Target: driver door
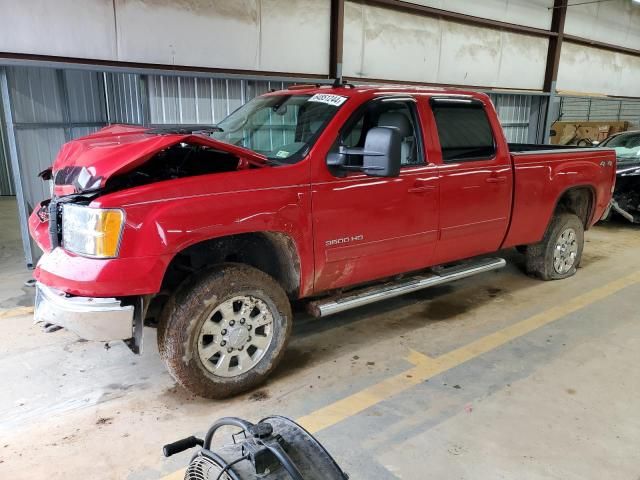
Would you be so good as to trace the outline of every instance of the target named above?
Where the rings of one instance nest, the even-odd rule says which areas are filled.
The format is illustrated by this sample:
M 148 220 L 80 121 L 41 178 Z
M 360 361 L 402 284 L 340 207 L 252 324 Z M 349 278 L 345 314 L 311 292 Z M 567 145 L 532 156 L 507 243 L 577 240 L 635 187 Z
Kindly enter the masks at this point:
M 319 292 L 365 282 L 425 267 L 430 264 L 437 238 L 438 228 L 438 175 L 435 165 L 429 165 L 425 157 L 424 135 L 416 102 L 412 97 L 402 96 L 371 100 L 356 111 L 341 130 L 331 151 L 336 151 L 340 145 L 348 147 L 363 147 L 367 132 L 372 126 L 396 127 L 402 134 L 402 167 L 398 178 L 371 177 L 357 171 L 331 171 L 325 165 L 321 177 L 312 181 L 312 208 L 316 264 L 315 291 Z M 349 156 L 347 165 L 355 166 L 363 161 L 361 156 Z

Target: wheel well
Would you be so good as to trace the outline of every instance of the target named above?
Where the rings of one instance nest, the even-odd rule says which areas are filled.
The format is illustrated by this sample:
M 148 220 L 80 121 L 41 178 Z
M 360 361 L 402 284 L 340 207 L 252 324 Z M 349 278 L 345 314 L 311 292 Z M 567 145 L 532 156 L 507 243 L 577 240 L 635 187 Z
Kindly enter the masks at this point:
M 162 284 L 161 292 L 153 298 L 147 312 L 146 319 L 149 324 L 154 325 L 164 305 L 170 294 L 185 280 L 193 274 L 214 265 L 226 262 L 242 263 L 256 268 L 270 275 L 279 283 L 290 298 L 296 299 L 299 291 L 300 273 L 300 264 L 297 250 L 293 241 L 290 237 L 284 234 L 275 232 L 257 232 L 223 237 L 204 241 L 193 245 L 176 254 L 165 271 Z
M 258 232 L 254 233 L 241 234 L 208 240 L 195 244 L 176 254 L 167 268 L 163 281 L 163 290 L 172 290 L 188 276 L 195 272 L 216 264 L 227 262 L 241 263 L 252 266 L 272 276 L 282 287 L 290 297 L 296 297 L 299 288 L 300 272 L 298 255 L 295 245 L 291 238 L 284 234 L 273 232 Z
M 568 212 L 577 215 L 583 224 L 586 231 L 589 227 L 589 221 L 592 213 L 594 193 L 590 187 L 576 187 L 565 191 L 558 201 L 555 212 Z

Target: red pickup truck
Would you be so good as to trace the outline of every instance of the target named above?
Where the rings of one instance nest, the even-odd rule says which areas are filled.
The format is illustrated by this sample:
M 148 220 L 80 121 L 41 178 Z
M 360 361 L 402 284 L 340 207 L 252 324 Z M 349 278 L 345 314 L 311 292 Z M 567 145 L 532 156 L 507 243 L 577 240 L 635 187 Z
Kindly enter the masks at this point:
M 206 397 L 224 397 L 250 388 L 263 380 L 281 360 L 292 326 L 291 301 L 305 298 L 313 315 L 322 316 L 504 266 L 503 258 L 472 258 L 514 246 L 525 252 L 528 272 L 548 281 L 573 275 L 581 260 L 584 232 L 600 218 L 610 202 L 616 171 L 615 151 L 507 143 L 489 96 L 457 89 L 331 86 L 298 86 L 254 98 L 215 127 L 187 126 L 148 128 L 116 125 L 66 144 L 43 178 L 53 180 L 53 198 L 43 202 L 30 217 L 30 232 L 45 253 L 37 265 L 36 320 L 66 327 L 86 339 L 104 341 L 124 339 L 135 352 L 140 351 L 143 325 L 157 325 L 159 351 L 173 377 L 189 390 Z

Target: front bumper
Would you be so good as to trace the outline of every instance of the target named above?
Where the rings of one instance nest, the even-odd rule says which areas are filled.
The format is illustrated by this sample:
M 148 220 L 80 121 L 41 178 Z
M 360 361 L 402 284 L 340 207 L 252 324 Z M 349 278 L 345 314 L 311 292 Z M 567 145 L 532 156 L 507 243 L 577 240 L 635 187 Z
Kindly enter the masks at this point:
M 64 291 L 73 295 L 84 297 L 127 297 L 154 294 L 160 290 L 165 271 L 171 260 L 172 255 L 142 257 L 131 257 L 112 259 L 95 259 L 72 254 L 59 247 L 49 252 L 45 252 L 39 261 L 34 274 L 36 280 L 47 286 Z
M 75 333 L 83 339 L 97 341 L 111 341 L 129 339 L 134 337 L 133 327 L 134 323 L 134 305 L 122 305 L 120 300 L 113 298 L 101 298 L 68 296 L 63 292 L 37 282 L 34 317 L 36 323 L 42 322 L 54 324 L 65 328 Z

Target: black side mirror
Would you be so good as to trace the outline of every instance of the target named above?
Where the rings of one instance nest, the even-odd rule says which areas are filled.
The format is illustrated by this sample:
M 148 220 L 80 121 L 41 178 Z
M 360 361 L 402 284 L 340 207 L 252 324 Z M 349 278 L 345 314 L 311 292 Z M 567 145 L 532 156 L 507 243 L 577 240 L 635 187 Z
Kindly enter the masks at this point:
M 363 172 L 369 176 L 386 177 L 394 177 L 399 175 L 401 164 L 401 139 L 399 131 L 395 128 L 389 127 L 374 127 L 368 131 L 365 141 L 363 164 Z
M 395 128 L 391 127 L 374 127 L 369 130 L 366 135 L 364 148 L 352 148 L 340 147 L 338 152 L 331 153 L 326 157 L 327 165 L 337 170 L 338 172 L 348 170 L 356 170 L 364 172 L 366 175 L 380 177 L 394 177 L 399 175 L 401 164 L 401 139 L 399 131 Z M 363 162 L 362 166 L 354 166 L 346 165 L 347 155 L 359 155 L 363 156 Z

